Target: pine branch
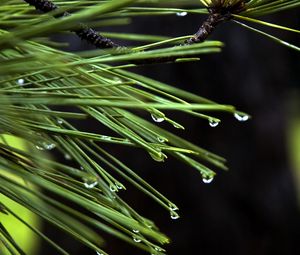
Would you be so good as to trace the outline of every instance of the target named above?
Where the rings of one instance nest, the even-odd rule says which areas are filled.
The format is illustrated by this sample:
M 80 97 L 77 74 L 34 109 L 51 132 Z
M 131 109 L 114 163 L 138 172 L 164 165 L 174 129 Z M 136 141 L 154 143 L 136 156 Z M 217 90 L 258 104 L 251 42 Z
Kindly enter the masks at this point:
M 217 167 L 225 168 L 223 159 L 187 142 L 167 132 L 162 136 L 158 127 L 146 120 L 142 120 L 130 110 L 140 109 L 147 113 L 150 118 L 158 122 L 165 121 L 178 128 L 185 127 L 168 117 L 164 110 L 177 110 L 216 122 L 220 121 L 209 114 L 202 114 L 201 111 L 223 111 L 232 113 L 236 110 L 231 106 L 219 105 L 197 96 L 190 101 L 190 93 L 185 95 L 171 86 L 161 84 L 155 89 L 158 84 L 139 76 L 135 76 L 130 72 L 118 73 L 118 68 L 102 64 L 112 61 L 125 61 L 146 60 L 153 57 L 186 56 L 220 51 L 221 42 L 209 42 L 199 45 L 191 45 L 174 52 L 174 47 L 120 55 L 98 54 L 94 58 L 84 57 L 51 48 L 36 42 L 25 40 L 28 36 L 22 22 L 14 31 L 0 31 L 0 38 L 7 38 L 16 32 L 22 40 L 14 40 L 9 43 L 18 47 L 2 47 L 0 51 L 0 64 L 1 132 L 19 137 L 27 141 L 28 151 L 22 151 L 4 142 L 0 144 L 0 192 L 6 197 L 33 212 L 39 217 L 61 229 L 95 251 L 105 254 L 100 247 L 102 241 L 89 226 L 93 226 L 97 230 L 106 232 L 142 249 L 157 254 L 164 254 L 164 250 L 157 245 L 168 243 L 168 239 L 149 220 L 144 218 L 121 199 L 118 192 L 126 188 L 122 181 L 128 182 L 154 200 L 168 212 L 173 219 L 178 218 L 178 213 L 173 211 L 176 206 L 169 200 L 122 162 L 101 147 L 102 143 L 109 143 L 139 148 L 145 150 L 146 154 L 158 161 L 164 161 L 168 155 L 183 158 L 181 154 L 190 154 L 184 158 L 186 164 L 193 165 L 204 178 L 211 178 L 216 173 L 196 161 L 201 160 Z M 72 125 L 69 119 L 81 119 L 87 117 L 92 118 L 100 125 L 108 127 L 114 135 L 81 131 Z M 89 217 L 50 197 L 50 192 L 75 204 L 83 210 L 87 208 L 94 217 Z M 46 153 L 56 150 L 74 163 L 77 168 L 48 159 Z M 65 110 L 55 111 L 51 109 L 52 105 L 74 106 L 78 113 L 72 113 Z M 31 185 L 25 186 L 18 184 L 15 178 L 22 178 L 28 183 L 47 191 L 45 195 Z M 37 25 L 51 30 L 51 20 Z M 63 249 L 55 245 L 46 237 L 50 245 L 54 246 L 61 254 L 66 254 Z M 0 20 L 5 18 L 5 12 L 0 12 Z M 30 36 L 35 37 L 34 33 L 30 31 Z M 133 229 L 140 233 L 133 233 Z
M 236 0 L 238 1 L 234 1 L 229 5 L 227 5 L 226 1 L 216 1 L 209 5 L 207 5 L 209 14 L 205 21 L 202 24 L 199 29 L 194 35 L 194 36 L 185 41 L 185 44 L 190 44 L 197 43 L 205 41 L 208 37 L 215 29 L 218 25 L 233 18 L 232 14 L 238 13 L 242 12 L 245 7 L 245 4 L 243 0 Z
M 246 121 L 250 116 L 236 110 L 233 106 L 219 104 L 191 93 L 126 70 L 134 64 L 109 66 L 110 62 L 149 63 L 184 60 L 193 60 L 202 54 L 221 52 L 222 42 L 206 40 L 219 24 L 242 17 L 247 22 L 261 22 L 249 17 L 259 16 L 299 7 L 299 1 L 291 0 L 280 1 L 264 0 L 241 1 L 237 0 L 200 0 L 204 8 L 196 9 L 168 8 L 169 0 L 161 0 L 158 5 L 143 0 L 143 6 L 127 6 L 134 1 L 124 0 L 105 1 L 88 8 L 93 1 L 71 1 L 56 0 L 57 6 L 49 1 L 25 1 L 42 12 L 51 14 L 57 19 L 48 19 L 47 15 L 35 15 L 18 0 L 2 0 L 0 11 L 0 23 L 7 30 L 0 30 L 0 112 L 1 116 L 0 133 L 0 194 L 7 199 L 0 205 L 0 214 L 4 217 L 13 217 L 21 221 L 56 249 L 58 253 L 66 255 L 66 251 L 36 229 L 31 222 L 22 219 L 17 211 L 10 209 L 8 201 L 13 201 L 32 212 L 40 218 L 52 224 L 96 252 L 106 254 L 101 247 L 103 241 L 98 233 L 105 232 L 148 252 L 160 255 L 166 252 L 159 246 L 168 243 L 169 239 L 149 220 L 143 217 L 120 197 L 128 182 L 152 199 L 168 212 L 173 220 L 179 218 L 176 205 L 152 186 L 102 145 L 106 143 L 136 148 L 160 163 L 171 156 L 196 169 L 205 183 L 211 182 L 215 175 L 215 169 L 226 169 L 225 159 L 164 129 L 160 124 L 163 120 L 172 127 L 184 129 L 184 125 L 169 117 L 168 110 L 177 111 L 206 120 L 212 128 L 221 122 L 215 115 L 216 111 L 230 113 L 239 121 Z M 178 12 L 209 14 L 194 37 L 185 36 L 176 38 L 110 33 L 107 37 L 147 41 L 151 43 L 117 53 L 119 45 L 102 35 L 98 34 L 90 26 L 79 23 L 94 19 L 95 14 L 104 17 L 104 23 L 115 17 L 121 18 L 142 15 L 174 15 Z M 112 48 L 111 51 L 98 50 L 80 53 L 68 53 L 49 46 L 54 44 L 50 39 L 37 40 L 38 36 L 51 35 L 60 30 L 71 31 L 99 48 Z M 72 120 L 84 121 L 91 118 L 96 124 L 110 129 L 109 133 L 85 131 L 72 124 Z M 8 252 L 15 254 L 23 247 L 10 237 L 1 224 L 0 241 Z M 53 149 L 64 157 L 66 162 L 57 162 L 49 157 Z M 13 137 L 18 137 L 27 148 L 18 148 L 15 142 L 8 142 Z M 298 30 L 267 23 L 262 24 L 298 33 Z M 77 8 L 78 12 L 72 15 L 61 10 L 66 7 Z M 264 35 L 278 42 L 277 38 L 241 24 L 248 29 Z M 77 210 L 64 203 L 66 199 L 81 210 Z M 52 106 L 67 106 L 58 109 L 53 111 Z M 186 39 L 185 46 L 175 46 Z M 54 200 L 51 194 L 60 197 Z M 27 185 L 20 183 L 21 178 Z M 70 108 L 76 112 L 66 110 Z
M 111 40 L 105 37 L 98 33 L 94 30 L 81 23 L 80 22 L 77 29 L 71 30 L 76 33 L 78 37 L 84 40 L 98 48 L 116 48 L 120 47 L 119 45 L 115 43 Z M 38 10 L 44 13 L 48 13 L 57 10 L 59 7 L 55 4 L 48 0 L 24 0 L 24 1 L 33 6 Z M 65 12 L 58 14 L 54 15 L 55 18 L 61 18 L 66 17 L 71 15 L 70 13 L 65 11 Z
M 185 41 L 185 44 L 190 44 L 194 43 L 203 42 L 219 23 L 220 23 L 231 18 L 230 12 L 223 14 L 219 12 L 220 8 L 209 8 L 210 13 L 207 19 L 201 26 L 198 32 L 191 38 Z M 105 37 L 98 33 L 93 29 L 81 23 L 80 22 L 77 29 L 71 31 L 76 33 L 78 37 L 84 40 L 93 45 L 97 48 L 117 48 L 118 52 L 121 48 L 123 52 L 127 51 L 130 52 L 130 50 L 115 43 L 112 40 Z M 24 0 L 29 4 L 35 7 L 36 9 L 46 13 L 57 10 L 59 7 L 50 1 L 48 0 Z M 160 63 L 173 62 L 179 59 L 184 58 L 184 55 L 178 56 L 171 56 L 152 58 L 141 60 L 133 60 L 132 63 L 140 65 L 151 64 L 156 64 Z M 55 14 L 54 17 L 59 18 L 64 17 L 72 15 L 66 11 L 61 14 Z
M 45 0 L 24 0 L 24 1 L 33 6 L 38 10 L 39 10 L 45 13 L 56 10 L 58 8 L 56 4 L 52 3 L 51 1 Z M 68 15 L 67 11 L 66 13 L 65 11 L 62 16 Z
M 185 44 L 190 44 L 197 43 L 205 41 L 208 37 L 215 29 L 219 24 L 230 19 L 231 17 L 230 13 L 226 14 L 222 14 L 215 12 L 211 9 L 210 8 L 210 13 L 207 18 L 202 24 L 199 29 L 195 34 L 194 36 L 185 41 Z

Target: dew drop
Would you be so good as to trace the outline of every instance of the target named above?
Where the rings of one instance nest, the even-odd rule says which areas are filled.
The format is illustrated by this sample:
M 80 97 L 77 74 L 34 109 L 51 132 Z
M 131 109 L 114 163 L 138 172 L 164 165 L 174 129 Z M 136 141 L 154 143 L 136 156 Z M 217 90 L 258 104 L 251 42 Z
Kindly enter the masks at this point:
M 185 12 L 180 12 L 176 13 L 177 16 L 182 17 L 186 16 L 187 14 L 187 12 L 183 11 Z
M 57 123 L 59 124 L 63 124 L 63 120 L 61 119 L 57 119 Z
M 144 225 L 146 226 L 146 227 L 150 229 L 154 228 L 153 227 L 153 225 L 149 223 Z
M 86 188 L 91 189 L 95 187 L 98 183 L 97 178 L 95 177 L 84 177 L 83 179 L 84 185 Z
M 72 158 L 70 154 L 66 153 L 65 155 L 64 153 L 64 158 L 67 160 L 72 160 Z
M 104 255 L 104 254 L 97 251 L 96 250 L 96 254 L 99 255 Z
M 157 161 L 158 162 L 163 162 L 164 160 L 164 155 L 161 153 L 157 154 L 159 155 L 149 152 L 149 154 L 153 160 Z
M 203 177 L 202 181 L 207 184 L 211 183 L 213 181 L 214 177 Z
M 22 79 L 19 79 L 17 80 L 17 84 L 21 86 L 24 85 L 25 81 L 25 80 L 21 78 Z
M 180 218 L 179 214 L 172 210 L 171 209 L 170 214 L 171 219 L 175 220 L 176 219 Z
M 100 137 L 104 140 L 108 140 L 107 141 L 111 140 L 111 137 L 103 135 Z
M 118 189 L 115 185 L 111 184 L 109 188 L 111 192 L 116 192 Z
M 44 147 L 38 145 L 34 146 L 39 150 L 44 150 Z
M 212 119 L 209 120 L 209 124 L 211 127 L 215 127 L 219 125 L 219 121 L 216 121 Z
M 53 143 L 41 142 L 40 143 L 36 145 L 36 148 L 39 150 L 51 150 L 55 148 L 57 146 Z
M 55 148 L 57 146 L 53 143 L 48 143 L 50 144 L 45 143 L 43 144 L 45 149 L 47 150 L 51 150 Z
M 84 167 L 82 166 L 80 166 L 80 170 L 84 170 Z
M 185 129 L 184 126 L 183 126 L 178 123 L 173 123 L 173 127 L 175 128 L 184 130 Z
M 240 113 L 239 112 L 235 112 L 234 115 L 234 116 L 238 121 L 242 122 L 246 121 L 250 118 L 249 115 Z
M 157 116 L 153 114 L 151 114 L 151 116 L 154 121 L 159 123 L 164 121 L 164 118 L 162 117 Z
M 161 247 L 157 246 L 154 247 L 155 250 L 161 252 L 159 251 L 163 251 L 163 249 Z
M 124 185 L 122 183 L 116 182 L 115 185 L 118 190 L 126 189 Z
M 169 203 L 169 209 L 172 211 L 180 210 L 179 209 L 175 204 L 171 203 Z
M 157 140 L 161 143 L 163 143 L 167 141 L 167 139 L 163 137 L 159 136 L 158 135 Z
M 135 236 L 133 236 L 133 238 L 134 242 L 138 242 L 137 243 L 141 242 L 141 239 L 139 237 Z
M 135 233 L 139 233 L 139 230 L 135 229 L 131 230 Z

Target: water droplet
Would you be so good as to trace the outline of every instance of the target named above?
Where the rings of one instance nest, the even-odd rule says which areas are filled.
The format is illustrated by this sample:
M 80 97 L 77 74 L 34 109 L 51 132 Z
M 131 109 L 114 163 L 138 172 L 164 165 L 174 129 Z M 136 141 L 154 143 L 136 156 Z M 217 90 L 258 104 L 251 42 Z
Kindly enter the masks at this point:
M 185 129 L 184 126 L 183 126 L 178 123 L 175 123 L 174 121 L 173 126 L 175 128 L 184 130 Z
M 22 85 L 20 86 L 24 85 L 25 81 L 25 80 L 21 78 L 22 79 L 18 79 L 17 81 L 18 85 Z
M 185 12 L 179 12 L 175 14 L 178 16 L 183 17 L 187 15 L 187 12 L 183 11 Z
M 61 119 L 57 119 L 57 123 L 59 124 L 63 124 L 63 120 Z
M 115 192 L 119 190 L 118 189 L 115 185 L 111 184 L 109 188 L 111 192 Z
M 34 146 L 39 150 L 44 150 L 44 147 L 42 147 L 38 145 Z
M 149 154 L 152 158 L 154 160 L 158 162 L 163 162 L 164 160 L 164 155 L 162 153 L 156 154 L 149 152 Z
M 51 150 L 55 148 L 57 146 L 53 143 L 49 143 L 51 144 L 44 143 L 44 148 L 47 150 Z
M 70 154 L 66 153 L 65 152 L 64 157 L 66 160 L 72 160 L 72 158 Z
M 168 204 L 168 205 L 171 211 L 175 211 L 180 209 L 175 205 L 176 204 L 170 203 Z
M 164 118 L 159 116 L 157 116 L 153 114 L 151 114 L 151 116 L 154 121 L 160 123 L 158 122 L 163 122 L 164 120 Z
M 135 236 L 133 236 L 134 243 L 135 242 L 137 242 L 138 243 L 142 241 L 139 237 Z
M 157 246 L 154 247 L 155 250 L 160 252 L 164 250 L 160 247 L 158 246 Z
M 171 219 L 175 220 L 176 219 L 180 218 L 179 214 L 172 210 L 171 209 L 170 214 Z
M 216 121 L 212 119 L 209 120 L 209 124 L 211 127 L 215 127 L 219 125 L 219 121 Z
M 135 233 L 139 233 L 139 230 L 135 229 L 131 230 Z
M 147 223 L 146 222 L 145 226 L 150 229 L 154 228 L 153 227 L 153 224 Z
M 97 251 L 96 250 L 96 254 L 99 255 L 104 255 L 104 254 Z
M 104 140 L 111 140 L 111 137 L 103 135 L 100 137 Z
M 205 176 L 207 177 L 203 177 L 203 179 L 202 179 L 204 183 L 208 184 L 212 182 L 214 178 L 213 176 L 209 177 Z
M 80 170 L 84 170 L 84 167 L 82 166 L 80 166 Z
M 157 140 L 161 143 L 163 143 L 167 141 L 167 139 L 163 137 L 159 136 L 158 135 Z
M 242 122 L 246 121 L 250 118 L 249 115 L 237 112 L 236 113 L 235 111 L 234 116 L 238 121 Z
M 89 189 L 94 188 L 98 183 L 97 178 L 94 176 L 90 177 L 85 177 L 83 178 L 84 184 L 85 187 Z
M 36 148 L 39 150 L 51 150 L 55 148 L 57 146 L 53 143 L 42 142 L 38 142 L 40 143 L 36 145 Z
M 116 182 L 115 185 L 116 186 L 118 190 L 120 190 L 124 189 L 125 190 L 126 189 L 124 185 L 122 183 Z

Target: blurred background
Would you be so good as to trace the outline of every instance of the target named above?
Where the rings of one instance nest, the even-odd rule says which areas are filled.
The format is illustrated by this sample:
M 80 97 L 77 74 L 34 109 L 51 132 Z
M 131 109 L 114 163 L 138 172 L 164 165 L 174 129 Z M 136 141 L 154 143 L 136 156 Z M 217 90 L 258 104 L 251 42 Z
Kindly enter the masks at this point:
M 127 185 L 127 191 L 119 194 L 140 213 L 155 221 L 162 231 L 172 239 L 172 243 L 166 247 L 168 254 L 173 255 L 191 254 L 212 255 L 293 255 L 300 254 L 299 238 L 300 234 L 299 200 L 300 182 L 300 88 L 299 72 L 300 68 L 299 53 L 279 45 L 261 36 L 240 27 L 232 22 L 220 25 L 210 39 L 222 40 L 226 44 L 222 53 L 202 57 L 201 62 L 143 66 L 131 70 L 187 90 L 221 103 L 234 105 L 240 110 L 250 114 L 253 118 L 246 122 L 239 122 L 230 114 L 218 114 L 222 121 L 218 127 L 211 128 L 206 121 L 176 113 L 169 114 L 186 127 L 186 131 L 171 130 L 201 146 L 226 158 L 230 170 L 226 172 L 216 169 L 217 175 L 211 184 L 204 184 L 198 172 L 170 157 L 165 163 L 154 162 L 142 151 L 113 146 L 109 148 L 119 157 L 171 200 L 179 206 L 181 219 L 171 220 L 168 213 L 143 194 Z M 132 33 L 146 33 L 173 36 L 192 34 L 196 31 L 205 17 L 191 14 L 183 17 L 176 16 L 135 18 L 130 26 L 106 28 L 107 31 L 124 31 Z M 90 251 L 52 226 L 45 223 L 41 226 L 46 235 L 65 247 L 73 255 L 95 255 L 95 251 Z M 107 239 L 106 250 L 113 255 L 141 255 L 145 253 L 103 233 L 99 233 Z M 300 21 L 299 12 L 295 11 L 270 16 L 263 19 L 279 24 L 299 28 Z M 299 35 L 262 28 L 267 31 L 299 46 Z M 36 255 L 53 255 L 57 252 L 42 242 Z M 75 38 L 71 42 L 71 50 L 85 50 L 88 46 Z M 164 122 L 161 126 L 168 127 Z

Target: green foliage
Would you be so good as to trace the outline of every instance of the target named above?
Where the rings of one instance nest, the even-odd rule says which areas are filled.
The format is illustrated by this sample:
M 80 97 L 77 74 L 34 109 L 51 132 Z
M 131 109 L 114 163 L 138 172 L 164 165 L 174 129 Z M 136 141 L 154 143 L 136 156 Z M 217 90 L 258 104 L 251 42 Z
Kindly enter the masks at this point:
M 97 232 L 106 232 L 153 254 L 165 254 L 164 249 L 158 246 L 168 243 L 169 239 L 148 219 L 142 216 L 117 194 L 129 183 L 154 200 L 169 212 L 173 219 L 178 218 L 178 207 L 102 146 L 107 143 L 132 147 L 145 151 L 145 156 L 161 162 L 169 156 L 174 157 L 199 171 L 205 181 L 211 181 L 217 168 L 226 169 L 225 159 L 182 138 L 159 126 L 163 120 L 175 128 L 184 129 L 184 125 L 168 117 L 168 111 L 178 111 L 207 120 L 214 127 L 221 121 L 213 115 L 215 111 L 227 112 L 244 121 L 249 117 L 232 106 L 219 104 L 164 83 L 131 72 L 126 69 L 144 61 L 172 57 L 176 62 L 187 61 L 198 61 L 202 54 L 220 53 L 223 44 L 218 41 L 207 41 L 200 44 L 180 46 L 190 35 L 176 38 L 122 33 L 102 33 L 108 37 L 149 43 L 130 49 L 105 50 L 99 49 L 87 52 L 71 53 L 58 49 L 61 45 L 47 38 L 55 33 L 71 31 L 81 21 L 91 26 L 126 25 L 134 16 L 173 15 L 177 13 L 207 14 L 207 8 L 221 1 L 166 1 L 134 1 L 130 0 L 94 1 L 54 1 L 60 8 L 53 15 L 67 11 L 73 15 L 56 19 L 47 14 L 40 14 L 20 0 L 2 0 L 0 12 L 0 93 L 1 133 L 16 136 L 23 140 L 27 148 L 22 150 L 3 141 L 0 145 L 0 193 L 49 222 L 100 254 L 106 254 L 101 248 L 104 241 Z M 260 1 L 253 0 L 245 2 L 245 8 L 239 13 L 233 14 L 233 21 L 294 49 L 298 48 L 237 21 L 238 19 L 299 33 L 294 29 L 259 21 L 255 17 L 300 6 L 299 1 Z M 25 254 L 9 234 L 3 221 L 7 214 L 20 220 L 51 245 L 61 254 L 69 254 L 64 248 L 57 245 L 37 229 L 24 221 L 19 213 L 11 210 L 8 204 L 1 202 L 0 207 L 1 220 L 0 231 L 0 241 L 10 254 Z M 101 126 L 111 129 L 109 133 L 92 132 L 81 130 L 73 124 L 72 120 L 79 120 L 84 123 L 88 118 Z M 51 158 L 51 150 L 56 150 L 66 158 L 66 162 L 57 162 Z M 224 9 L 240 1 L 222 1 Z M 24 179 L 25 184 L 19 182 L 18 178 Z M 93 216 L 85 214 L 84 210 L 89 211 Z M 73 206 L 65 205 L 67 200 Z M 61 199 L 53 199 L 54 194 Z M 82 209 L 75 211 L 74 206 Z

